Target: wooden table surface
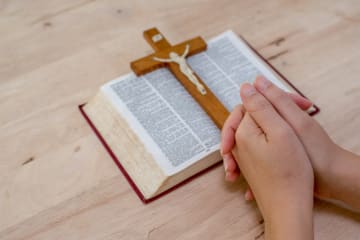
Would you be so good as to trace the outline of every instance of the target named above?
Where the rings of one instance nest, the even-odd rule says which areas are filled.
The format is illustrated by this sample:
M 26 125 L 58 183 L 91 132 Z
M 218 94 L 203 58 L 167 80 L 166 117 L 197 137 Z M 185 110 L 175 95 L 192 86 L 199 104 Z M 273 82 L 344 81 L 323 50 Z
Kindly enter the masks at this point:
M 253 46 L 321 108 L 321 113 L 316 118 L 336 142 L 348 149 L 360 154 L 360 2 L 356 0 L 339 1 L 335 0 L 310 1 L 210 0 L 190 1 L 72 0 L 53 1 L 41 0 L 0 0 L 0 239 L 220 239 L 263 239 L 263 221 L 254 203 L 246 203 L 243 198 L 245 186 L 243 180 L 233 184 L 225 184 L 223 168 L 219 167 L 147 206 L 141 203 L 78 111 L 77 105 L 90 99 L 103 83 L 130 71 L 129 62 L 152 51 L 141 35 L 143 30 L 156 26 L 174 43 L 199 35 L 207 39 L 229 29 L 245 37 Z M 360 239 L 360 215 L 324 202 L 316 201 L 315 218 L 316 239 Z

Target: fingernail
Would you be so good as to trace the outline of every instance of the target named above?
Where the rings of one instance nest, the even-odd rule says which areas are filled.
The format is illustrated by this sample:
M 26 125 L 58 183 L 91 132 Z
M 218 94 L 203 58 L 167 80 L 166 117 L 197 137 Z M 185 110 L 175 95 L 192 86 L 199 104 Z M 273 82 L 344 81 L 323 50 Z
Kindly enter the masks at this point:
M 271 82 L 265 78 L 261 76 L 262 77 L 258 77 L 256 80 L 256 83 L 259 89 L 260 90 L 262 91 L 266 90 L 270 85 L 271 87 Z
M 314 105 L 310 102 L 308 102 L 309 106 L 309 107 L 306 108 L 305 111 L 311 110 L 312 109 Z
M 241 90 L 243 94 L 245 97 L 249 97 L 255 94 L 256 92 L 255 88 L 250 84 L 248 83 L 246 83 L 242 85 Z
M 225 154 L 223 157 L 224 166 L 226 173 L 228 170 L 228 164 L 229 158 L 229 154 Z

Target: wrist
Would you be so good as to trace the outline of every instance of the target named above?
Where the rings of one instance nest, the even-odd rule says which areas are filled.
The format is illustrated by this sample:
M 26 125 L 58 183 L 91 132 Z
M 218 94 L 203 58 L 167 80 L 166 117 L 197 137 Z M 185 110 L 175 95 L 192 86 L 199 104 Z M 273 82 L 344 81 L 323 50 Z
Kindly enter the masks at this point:
M 338 146 L 336 152 L 334 161 L 331 167 L 331 180 L 329 184 L 329 198 L 343 202 L 347 204 L 353 205 L 352 199 L 360 197 L 360 192 L 356 189 L 360 189 L 360 183 L 358 175 L 358 169 L 360 169 L 360 157 Z
M 344 157 L 344 152 L 345 150 L 340 147 L 332 142 L 332 144 L 324 151 L 326 154 L 322 156 L 323 162 L 324 164 L 319 165 L 314 167 L 315 171 L 315 181 L 314 192 L 315 196 L 321 199 L 334 199 L 338 196 L 339 192 L 338 181 L 341 179 L 338 166 Z
M 311 193 L 307 198 L 302 197 L 302 198 L 293 199 L 293 196 L 290 196 L 282 201 L 277 202 L 277 204 L 273 204 L 268 212 L 264 217 L 265 223 L 265 229 L 266 239 L 313 239 L 313 198 Z
M 338 197 L 342 195 L 341 191 L 342 191 L 341 185 L 343 180 L 341 176 L 341 170 L 339 167 L 342 161 L 344 164 L 344 159 L 346 159 L 345 155 L 345 150 L 340 147 L 337 144 L 335 148 L 334 147 L 333 157 L 329 166 L 328 173 L 328 179 L 326 184 L 327 186 L 327 193 L 324 197 L 328 199 L 340 200 Z

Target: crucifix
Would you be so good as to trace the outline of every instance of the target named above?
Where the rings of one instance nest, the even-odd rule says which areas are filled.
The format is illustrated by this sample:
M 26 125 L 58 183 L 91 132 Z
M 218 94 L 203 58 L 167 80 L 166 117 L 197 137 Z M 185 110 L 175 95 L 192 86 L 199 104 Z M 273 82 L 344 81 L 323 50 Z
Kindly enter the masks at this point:
M 220 130 L 229 114 L 227 110 L 206 85 L 186 62 L 186 57 L 202 52 L 207 48 L 205 41 L 200 36 L 173 46 L 165 38 L 155 27 L 144 32 L 144 37 L 155 51 L 154 53 L 130 63 L 133 72 L 138 76 L 142 75 L 162 67 L 168 67 L 177 79 L 206 112 L 214 122 Z

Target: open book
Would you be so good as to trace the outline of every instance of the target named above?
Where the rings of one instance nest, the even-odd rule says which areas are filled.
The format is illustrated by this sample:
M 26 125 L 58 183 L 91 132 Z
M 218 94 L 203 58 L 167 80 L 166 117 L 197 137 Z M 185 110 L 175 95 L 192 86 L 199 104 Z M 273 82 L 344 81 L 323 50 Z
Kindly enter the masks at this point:
M 220 131 L 204 111 L 175 78 L 169 70 L 162 68 L 139 77 L 131 73 L 118 78 L 103 85 L 97 95 L 81 108 L 84 115 L 142 200 L 146 202 L 163 193 L 187 179 L 222 160 L 219 153 L 220 139 Z M 254 81 L 257 75 L 263 75 L 285 91 L 296 91 L 293 87 L 256 54 L 248 45 L 231 31 L 228 31 L 208 41 L 208 49 L 187 59 L 190 66 L 230 112 L 236 105 L 241 103 L 239 91 L 241 83 Z M 313 113 L 319 109 L 312 109 Z

